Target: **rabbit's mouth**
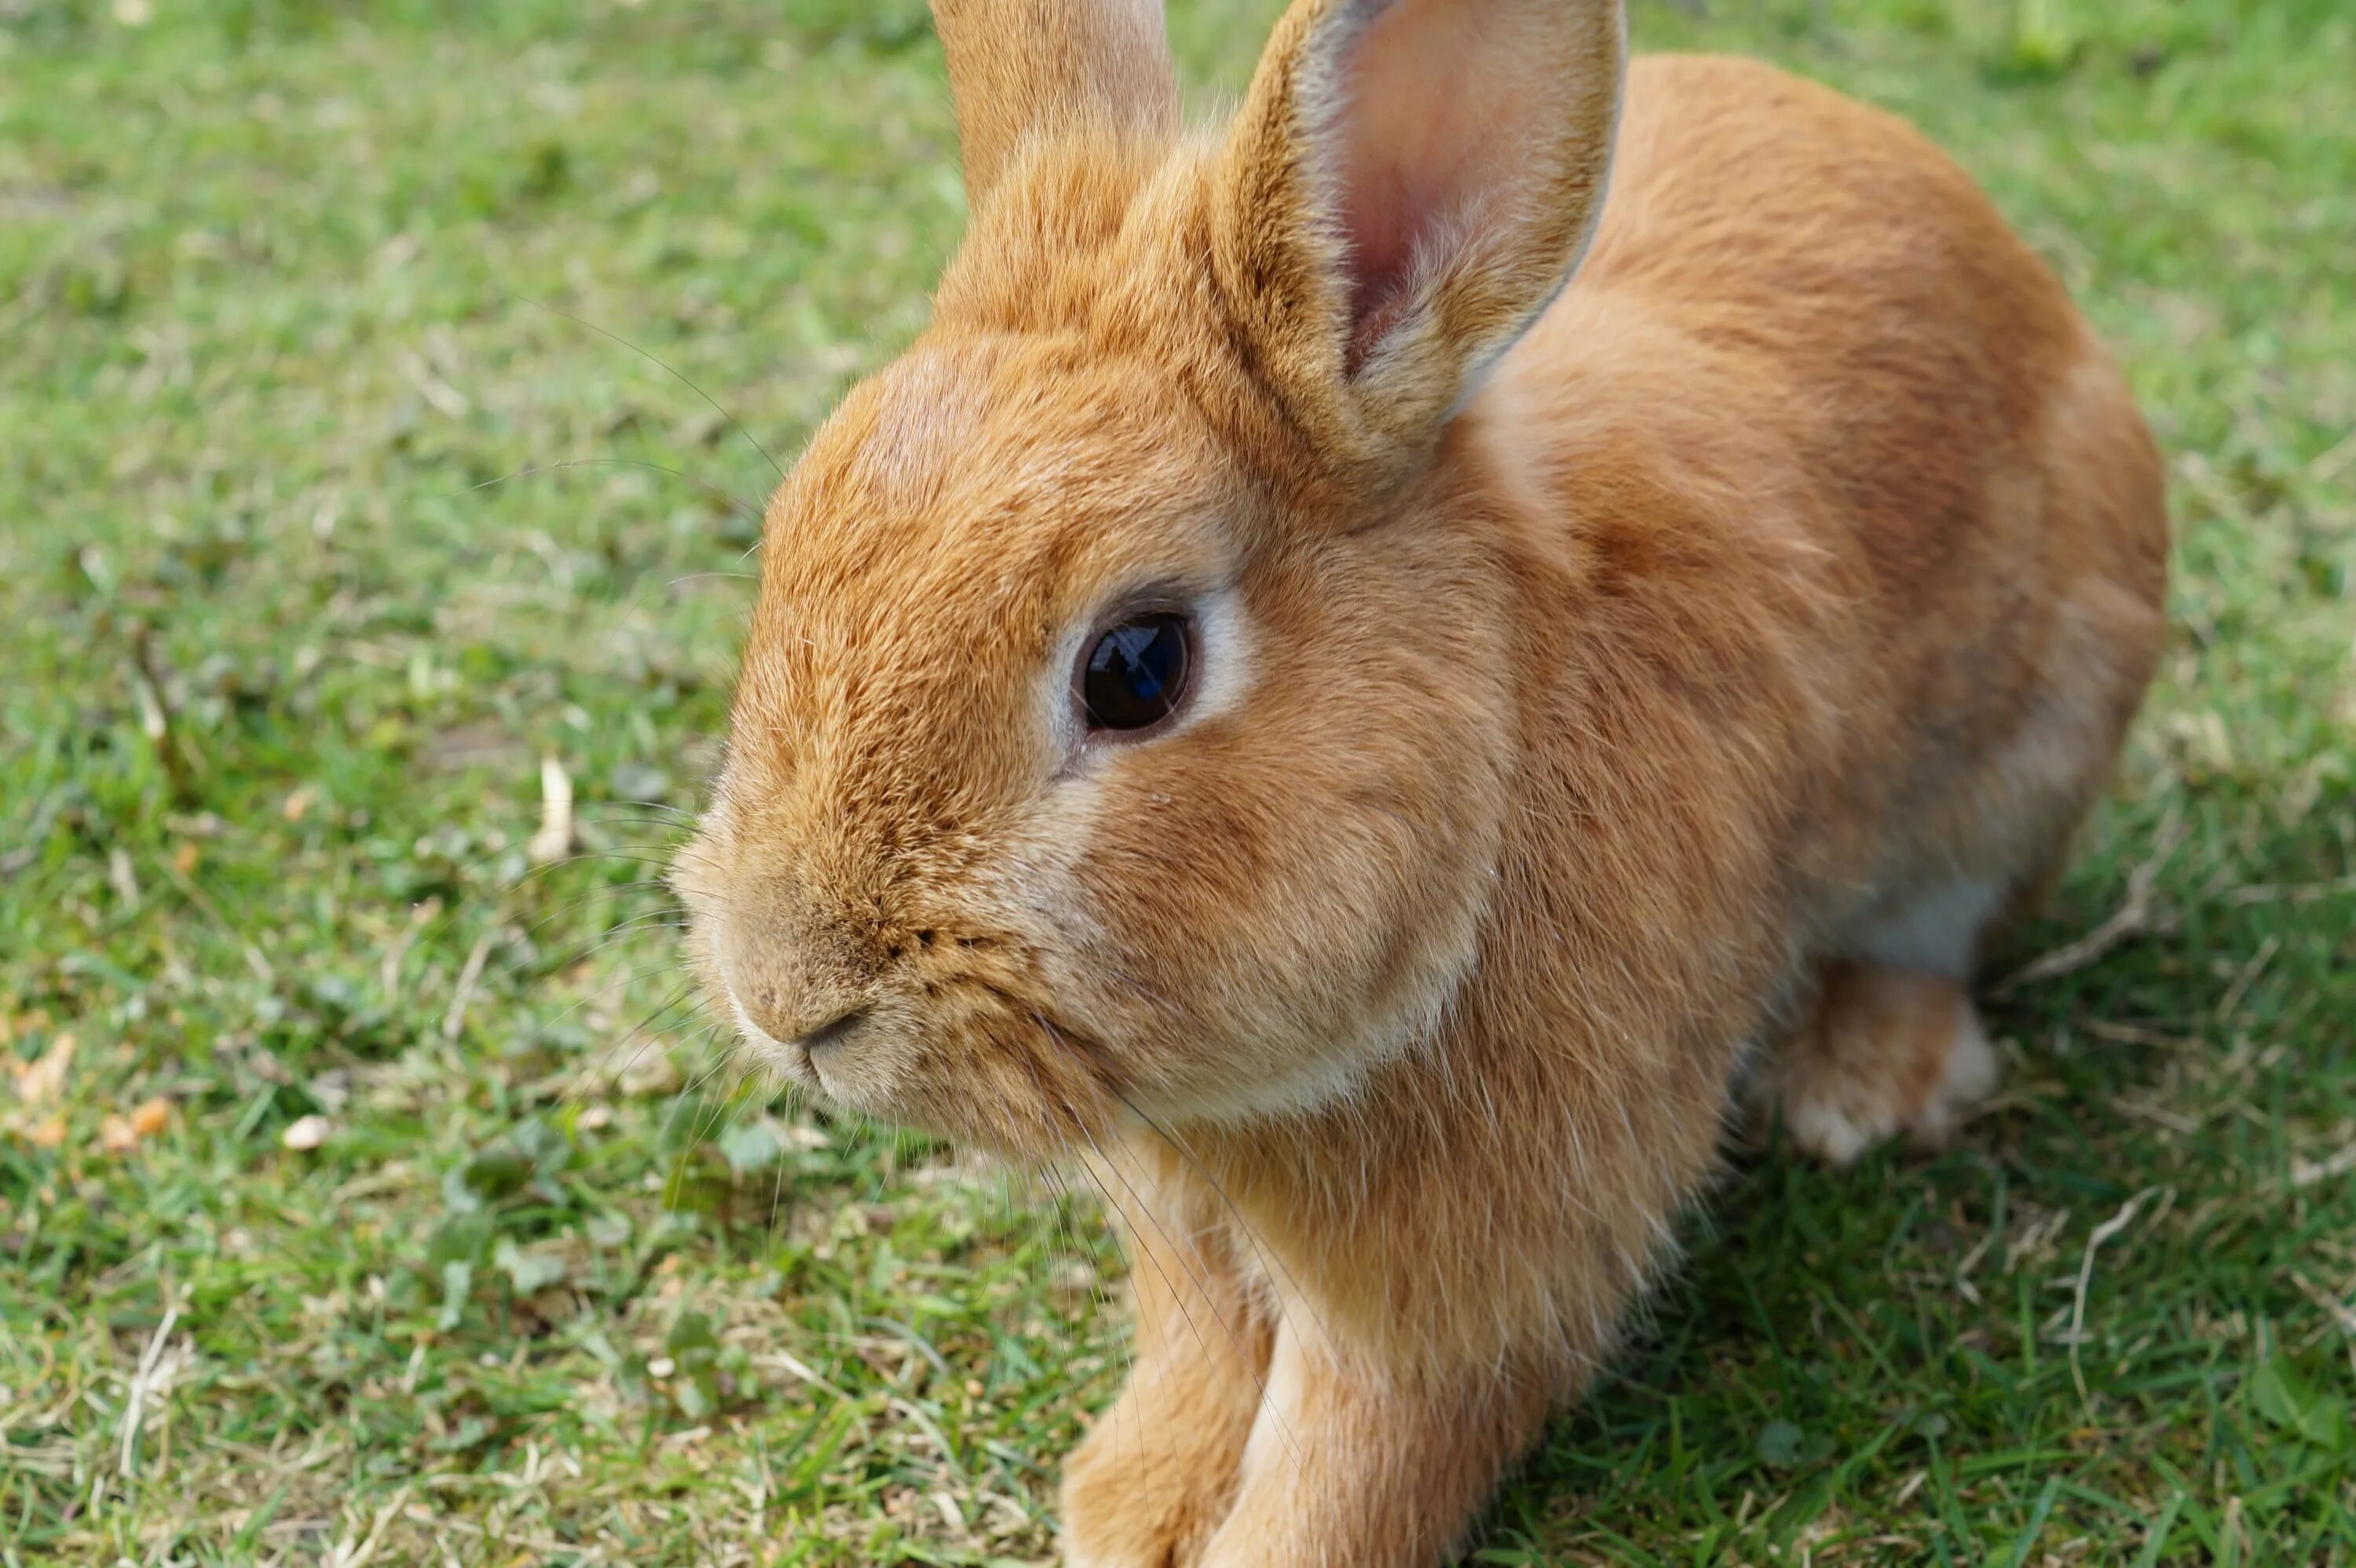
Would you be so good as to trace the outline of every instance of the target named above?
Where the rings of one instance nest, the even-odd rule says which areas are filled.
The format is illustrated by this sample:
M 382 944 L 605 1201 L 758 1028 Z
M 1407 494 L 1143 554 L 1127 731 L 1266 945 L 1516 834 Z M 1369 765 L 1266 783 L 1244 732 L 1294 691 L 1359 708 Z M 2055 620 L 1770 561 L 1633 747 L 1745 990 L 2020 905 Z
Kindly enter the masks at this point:
M 1083 1151 L 1108 1135 L 1127 1095 L 1116 1058 L 1087 1031 L 1056 1017 L 1055 1009 L 997 978 L 941 971 L 870 990 L 862 1001 L 787 1036 L 763 1026 L 776 1009 L 749 1005 L 724 965 L 714 963 L 707 976 L 736 1025 L 746 1054 L 829 1106 L 934 1134 L 1023 1163 L 1051 1162 Z
M 834 1109 L 945 1136 L 1025 1164 L 1059 1159 L 1109 1134 L 1130 1084 L 1121 1053 L 1105 1044 L 1108 1033 L 1130 1033 L 1119 1013 L 1102 1013 L 1072 989 L 1068 976 L 1095 967 L 1068 961 L 1053 930 L 1032 929 L 1011 907 L 982 908 L 935 888 L 929 897 L 885 900 L 879 918 L 859 923 L 842 913 L 847 899 L 829 903 L 808 895 L 808 883 L 722 874 L 749 860 L 723 815 L 680 860 L 673 878 L 690 912 L 689 956 L 714 1011 L 735 1024 L 742 1055 Z

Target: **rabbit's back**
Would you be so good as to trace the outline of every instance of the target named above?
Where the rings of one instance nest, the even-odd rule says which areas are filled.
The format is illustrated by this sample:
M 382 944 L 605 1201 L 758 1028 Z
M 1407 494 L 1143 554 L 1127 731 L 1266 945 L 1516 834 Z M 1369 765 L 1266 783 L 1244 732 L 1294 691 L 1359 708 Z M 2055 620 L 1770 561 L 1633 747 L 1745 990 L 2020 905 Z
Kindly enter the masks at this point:
M 2013 469 L 2050 484 L 2076 469 L 2117 492 L 2105 503 L 2064 482 L 2048 509 L 2087 507 L 2083 558 L 2059 567 L 2113 571 L 2156 594 L 2166 546 L 2158 461 L 2126 387 L 2054 275 L 1959 165 L 1903 121 L 1753 60 L 1672 55 L 1636 61 L 1619 144 L 1618 178 L 1593 250 L 1570 294 L 1634 293 L 1686 334 L 1750 362 L 1758 393 L 1774 398 L 1776 431 L 1841 507 L 1826 521 L 1854 529 L 1890 613 L 1909 619 L 1943 598 L 1974 549 L 2039 555 L 2058 541 L 2009 537 L 2038 507 L 1983 504 Z
M 1592 251 L 1569 287 L 1499 368 L 1492 449 L 1517 454 L 1546 501 L 1539 515 L 1606 576 L 1654 577 L 1662 613 L 1629 622 L 1628 640 L 1679 620 L 1720 641 L 1719 680 L 1739 691 L 1753 667 L 1775 663 L 1816 708 L 1815 748 L 1786 729 L 1784 792 L 1814 826 L 1785 855 L 1823 859 L 1826 882 L 1858 890 L 1859 908 L 1820 905 L 1814 915 L 1837 927 L 1938 863 L 1991 866 L 2025 885 L 2049 864 L 2102 777 L 2154 665 L 2161 635 L 2167 539 L 2160 460 L 2122 378 L 2053 275 L 1961 169 L 1903 122 L 1752 61 L 1658 56 L 1633 66 L 1612 188 Z M 1666 551 L 1725 563 L 1671 589 L 1654 571 Z M 1631 643 L 1602 656 L 1658 662 L 1662 651 Z

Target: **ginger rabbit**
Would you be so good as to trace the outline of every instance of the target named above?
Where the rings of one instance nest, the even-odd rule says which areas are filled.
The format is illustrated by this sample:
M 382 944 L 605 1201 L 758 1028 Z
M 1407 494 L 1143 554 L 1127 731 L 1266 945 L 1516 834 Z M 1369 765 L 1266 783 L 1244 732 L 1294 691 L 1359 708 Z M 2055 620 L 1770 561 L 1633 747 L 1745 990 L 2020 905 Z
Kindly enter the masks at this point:
M 773 499 L 727 758 L 696 840 L 678 864 L 698 972 L 756 1057 L 829 1102 L 1033 1160 L 1086 1162 L 1120 1211 L 1132 1244 L 1136 1371 L 1065 1471 L 1065 1549 L 1083 1568 L 1409 1568 L 1452 1551 L 1504 1470 L 1600 1364 L 1748 1095 L 1835 1161 L 1890 1135 L 1944 1136 L 1996 1073 L 1966 988 L 1985 933 L 2051 872 L 2109 770 L 2159 649 L 2167 540 L 2159 461 L 2119 374 L 2052 276 L 1958 168 L 1899 121 L 1751 62 L 1624 57 L 1613 0 L 1301 0 L 1283 17 L 1230 126 L 1186 130 L 1152 0 L 937 0 L 973 216 L 925 334 L 843 401 Z

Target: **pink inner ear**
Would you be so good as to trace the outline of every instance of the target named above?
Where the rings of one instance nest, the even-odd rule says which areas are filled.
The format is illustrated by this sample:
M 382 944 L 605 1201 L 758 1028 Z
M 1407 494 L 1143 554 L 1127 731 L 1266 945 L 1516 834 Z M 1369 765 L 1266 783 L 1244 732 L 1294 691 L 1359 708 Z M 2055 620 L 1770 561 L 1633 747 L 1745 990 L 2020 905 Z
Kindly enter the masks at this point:
M 1349 247 L 1350 366 L 1354 371 L 1398 319 L 1421 282 L 1418 262 L 1438 267 L 1476 232 L 1495 197 L 1512 193 L 1537 150 L 1526 144 L 1553 129 L 1536 121 L 1546 98 L 1545 68 L 1560 54 L 1532 31 L 1562 25 L 1547 5 L 1498 0 L 1393 0 L 1346 47 L 1339 71 L 1344 97 L 1334 124 L 1343 188 L 1340 219 Z
M 1353 374 L 1400 315 L 1411 294 L 1415 243 L 1428 215 L 1397 167 L 1378 165 L 1351 171 L 1344 222 L 1349 244 L 1350 334 L 1345 363 Z

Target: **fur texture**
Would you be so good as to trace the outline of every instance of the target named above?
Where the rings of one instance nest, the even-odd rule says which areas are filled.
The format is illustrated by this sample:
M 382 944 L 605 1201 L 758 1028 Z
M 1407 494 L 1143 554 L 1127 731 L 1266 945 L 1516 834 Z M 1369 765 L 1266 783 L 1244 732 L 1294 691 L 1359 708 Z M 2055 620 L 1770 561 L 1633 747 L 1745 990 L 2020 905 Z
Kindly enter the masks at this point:
M 1068 1560 L 1095 1568 L 1406 1568 L 1450 1551 L 1503 1469 L 1595 1367 L 1712 1166 L 1743 1084 L 1830 1158 L 1899 1129 L 1943 1136 L 1994 1073 L 1965 988 L 1986 926 L 2051 872 L 2108 769 L 2159 648 L 2166 538 L 2158 459 L 2118 375 L 2051 275 L 1958 169 L 1901 123 L 1758 65 L 1723 59 L 1650 59 L 1622 76 L 1619 8 L 1601 0 L 1301 0 L 1282 21 L 1232 127 L 1181 135 L 1151 6 L 944 0 L 939 6 L 976 208 L 919 342 L 845 400 L 774 498 L 726 767 L 677 879 L 691 907 L 693 959 L 760 1059 L 840 1104 L 1096 1175 L 1130 1233 L 1136 1374 L 1066 1470 Z M 1087 733 L 1071 700 L 1073 658 L 1103 618 L 1144 593 L 1198 608 L 1202 682 L 1177 722 L 1134 741 Z

